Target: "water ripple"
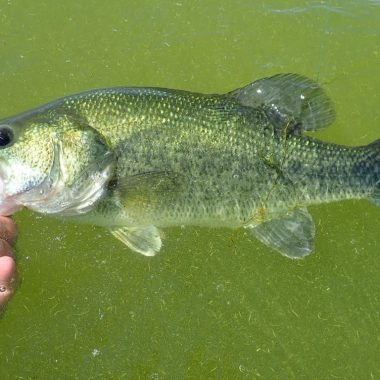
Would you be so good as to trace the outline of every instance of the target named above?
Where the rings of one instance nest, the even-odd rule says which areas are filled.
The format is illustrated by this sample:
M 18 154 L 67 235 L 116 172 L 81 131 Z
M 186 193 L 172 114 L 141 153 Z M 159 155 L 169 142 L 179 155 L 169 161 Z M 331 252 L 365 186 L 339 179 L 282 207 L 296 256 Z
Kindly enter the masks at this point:
M 321 10 L 326 11 L 332 13 L 344 14 L 345 15 L 353 16 L 355 14 L 352 12 L 350 12 L 346 9 L 342 7 L 334 7 L 326 5 L 320 4 L 318 5 L 313 5 L 306 7 L 295 7 L 283 9 L 270 9 L 271 12 L 274 13 L 290 15 L 296 15 L 302 13 L 308 13 L 312 12 L 316 10 Z

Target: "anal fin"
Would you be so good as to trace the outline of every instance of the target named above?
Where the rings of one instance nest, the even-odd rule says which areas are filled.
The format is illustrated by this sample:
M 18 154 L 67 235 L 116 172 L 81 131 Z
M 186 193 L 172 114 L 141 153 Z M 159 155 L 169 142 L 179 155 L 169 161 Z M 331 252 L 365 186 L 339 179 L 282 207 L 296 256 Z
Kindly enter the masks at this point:
M 114 236 L 126 245 L 131 249 L 146 256 L 153 256 L 157 254 L 160 250 L 162 243 L 160 233 L 156 227 L 152 225 L 137 227 L 123 227 L 112 229 L 110 230 L 113 236 Z
M 252 231 L 258 240 L 270 247 L 278 251 L 283 255 L 293 259 L 299 259 L 309 254 L 313 251 L 315 231 L 314 223 L 310 215 L 306 209 L 298 209 L 296 210 L 290 211 L 280 218 L 273 219 L 258 225 L 252 228 Z

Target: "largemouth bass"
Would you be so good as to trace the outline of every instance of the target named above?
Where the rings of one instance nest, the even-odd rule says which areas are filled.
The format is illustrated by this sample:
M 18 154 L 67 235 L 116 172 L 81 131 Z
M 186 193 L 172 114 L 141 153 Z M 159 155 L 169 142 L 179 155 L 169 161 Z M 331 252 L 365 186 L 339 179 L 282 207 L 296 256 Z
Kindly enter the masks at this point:
M 93 90 L 62 98 L 27 112 L 0 121 L 0 214 L 9 215 L 24 207 L 43 214 L 96 224 L 108 228 L 113 235 L 133 250 L 148 256 L 154 256 L 161 248 L 161 229 L 169 226 L 186 225 L 240 227 L 248 229 L 260 241 L 290 258 L 300 258 L 312 252 L 315 230 L 311 216 L 306 209 L 308 205 L 347 199 L 368 199 L 380 206 L 380 140 L 366 146 L 353 147 L 341 146 L 320 141 L 304 134 L 329 126 L 335 118 L 332 103 L 318 84 L 307 78 L 293 74 L 282 74 L 256 81 L 243 88 L 224 94 L 202 94 L 158 88 L 110 88 Z

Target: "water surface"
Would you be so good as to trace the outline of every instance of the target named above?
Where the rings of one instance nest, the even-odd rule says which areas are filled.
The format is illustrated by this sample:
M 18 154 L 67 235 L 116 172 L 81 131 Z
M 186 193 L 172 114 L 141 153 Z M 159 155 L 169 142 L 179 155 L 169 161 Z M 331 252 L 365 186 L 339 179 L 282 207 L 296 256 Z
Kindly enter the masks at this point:
M 131 252 L 101 228 L 68 224 L 23 211 L 15 217 L 19 227 L 17 256 L 22 284 L 0 322 L 0 379 L 245 379 L 375 379 L 380 377 L 379 311 L 380 307 L 380 209 L 364 201 L 350 201 L 309 208 L 317 226 L 316 253 L 302 261 L 291 261 L 265 247 L 244 232 L 221 229 L 188 228 L 167 230 L 162 253 L 150 259 Z M 242 1 L 125 1 L 4 1 L 0 2 L 0 74 L 1 92 L 0 115 L 8 116 L 61 96 L 91 88 L 116 85 L 169 87 L 204 92 L 227 92 L 261 77 L 283 72 L 296 72 L 318 80 L 335 102 L 338 120 L 332 127 L 317 134 L 322 139 L 348 145 L 366 144 L 380 137 L 380 1 Z

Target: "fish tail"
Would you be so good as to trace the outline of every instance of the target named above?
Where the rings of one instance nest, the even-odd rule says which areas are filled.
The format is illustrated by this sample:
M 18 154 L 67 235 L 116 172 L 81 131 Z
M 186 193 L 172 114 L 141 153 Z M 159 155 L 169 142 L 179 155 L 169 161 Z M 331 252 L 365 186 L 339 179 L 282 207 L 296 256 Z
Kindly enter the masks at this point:
M 368 144 L 369 152 L 369 164 L 373 166 L 374 191 L 371 195 L 369 199 L 373 203 L 380 208 L 380 139 Z

